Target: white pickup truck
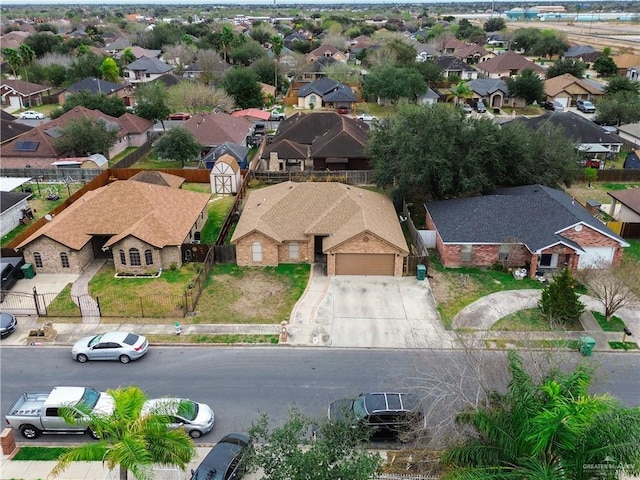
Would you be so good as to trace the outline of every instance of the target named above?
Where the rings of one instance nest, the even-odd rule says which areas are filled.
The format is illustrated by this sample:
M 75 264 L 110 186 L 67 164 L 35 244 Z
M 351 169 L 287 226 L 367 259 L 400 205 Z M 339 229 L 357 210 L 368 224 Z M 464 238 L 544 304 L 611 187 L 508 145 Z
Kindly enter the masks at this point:
M 109 394 L 86 387 L 62 387 L 54 387 L 50 393 L 23 393 L 13 405 L 6 416 L 7 424 L 20 432 L 24 438 L 33 439 L 44 433 L 72 433 L 81 434 L 88 432 L 96 439 L 95 435 L 91 430 L 87 422 L 80 421 L 73 425 L 66 422 L 60 417 L 58 411 L 60 407 L 76 407 L 82 404 L 93 413 L 97 414 L 110 415 L 114 408 L 114 400 Z

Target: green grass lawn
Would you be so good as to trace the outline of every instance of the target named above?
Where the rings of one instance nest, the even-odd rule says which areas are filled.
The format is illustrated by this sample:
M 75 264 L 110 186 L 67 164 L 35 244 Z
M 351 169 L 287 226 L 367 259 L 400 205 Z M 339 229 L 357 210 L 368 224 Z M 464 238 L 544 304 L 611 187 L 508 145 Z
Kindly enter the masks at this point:
M 639 348 L 638 344 L 634 342 L 620 342 L 610 341 L 612 342 L 608 342 L 610 347 L 615 350 L 634 350 Z
M 54 461 L 58 460 L 59 456 L 69 450 L 69 448 L 63 447 L 52 447 L 30 446 L 22 446 L 12 459 L 18 461 Z M 94 459 L 94 461 L 101 461 L 105 451 L 98 450 Z
M 212 244 L 215 242 L 224 222 L 237 197 L 229 195 L 230 196 L 221 196 L 213 197 L 208 206 L 208 219 L 201 232 L 201 240 L 203 243 Z
M 582 331 L 584 330 L 580 322 L 577 321 L 565 326 L 557 325 L 552 325 L 544 316 L 538 308 L 533 308 L 519 311 L 504 317 L 491 326 L 490 330 L 499 331 Z
M 604 332 L 623 332 L 625 327 L 624 322 L 620 318 L 616 316 L 612 316 L 609 322 L 606 321 L 606 317 L 602 314 L 596 311 L 591 311 L 594 317 Z
M 624 249 L 624 253 L 625 257 L 631 257 L 635 262 L 640 262 L 640 240 L 630 239 L 625 240 L 631 245 Z

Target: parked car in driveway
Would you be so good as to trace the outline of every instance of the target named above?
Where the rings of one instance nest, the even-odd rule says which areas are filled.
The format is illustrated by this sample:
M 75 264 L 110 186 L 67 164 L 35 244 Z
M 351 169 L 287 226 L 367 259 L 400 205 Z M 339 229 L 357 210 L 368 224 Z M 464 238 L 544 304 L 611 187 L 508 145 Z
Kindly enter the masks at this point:
M 475 106 L 475 110 L 479 113 L 486 113 L 486 107 L 484 103 L 479 101 L 480 102 L 477 102 Z
M 544 101 L 546 102 L 542 102 L 541 106 L 545 109 L 547 110 L 558 111 L 564 111 L 564 107 L 560 102 L 556 101 Z
M 84 363 L 90 360 L 117 360 L 124 364 L 142 357 L 148 352 L 149 344 L 147 340 L 144 336 L 131 333 L 115 331 L 86 337 L 79 340 L 73 345 L 71 353 L 72 358 L 80 363 Z
M 239 480 L 244 474 L 246 469 L 242 460 L 249 449 L 250 445 L 250 439 L 247 435 L 239 433 L 232 433 L 222 438 L 211 450 L 196 469 L 191 471 L 191 480 Z
M 354 399 L 343 399 L 332 402 L 329 407 L 328 414 L 329 422 L 339 422 L 344 421 L 355 422 L 354 427 L 358 426 L 366 429 L 373 439 L 382 438 L 388 438 L 401 439 L 402 435 L 420 427 L 424 428 L 425 419 L 418 396 L 410 393 L 378 392 L 361 394 Z
M 28 110 L 19 114 L 19 118 L 22 119 L 30 119 L 43 120 L 47 117 L 42 113 L 36 111 Z
M 189 120 L 192 116 L 188 113 L 182 112 L 178 112 L 176 113 L 172 113 L 168 116 L 169 120 Z
M 155 412 L 172 418 L 168 428 L 176 429 L 182 428 L 193 438 L 198 438 L 211 431 L 214 425 L 214 414 L 212 410 L 208 405 L 200 403 L 187 399 L 167 397 L 146 400 L 142 410 L 143 413 Z
M 578 100 L 576 103 L 576 108 L 581 111 L 585 113 L 595 113 L 596 109 L 595 105 L 592 102 L 584 100 Z
M 15 316 L 9 313 L 5 312 L 0 312 L 0 338 L 4 338 L 8 336 L 13 333 L 16 329 L 18 324 L 17 320 Z
M 469 114 L 473 112 L 473 107 L 472 109 L 471 105 L 464 103 L 461 108 L 465 114 Z
M 366 114 L 361 114 L 357 116 L 357 118 L 363 121 L 368 122 L 373 121 L 376 117 L 370 114 L 368 114 L 364 113 Z

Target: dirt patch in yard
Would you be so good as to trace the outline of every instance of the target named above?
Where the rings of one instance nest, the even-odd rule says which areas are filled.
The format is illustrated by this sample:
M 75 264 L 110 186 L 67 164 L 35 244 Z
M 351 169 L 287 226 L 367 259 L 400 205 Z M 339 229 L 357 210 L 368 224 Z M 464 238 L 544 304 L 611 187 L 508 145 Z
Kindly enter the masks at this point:
M 231 275 L 216 275 L 215 282 L 220 285 L 230 288 L 238 289 L 238 297 L 227 307 L 232 311 L 242 317 L 262 317 L 269 316 L 273 309 L 281 303 L 282 297 L 286 289 L 285 285 L 276 279 L 270 278 L 257 273 L 254 273 L 245 275 L 239 279 Z
M 447 280 L 446 275 L 441 272 L 432 269 L 429 273 L 429 280 L 432 291 L 437 304 L 441 304 L 446 303 L 449 297 L 449 286 Z

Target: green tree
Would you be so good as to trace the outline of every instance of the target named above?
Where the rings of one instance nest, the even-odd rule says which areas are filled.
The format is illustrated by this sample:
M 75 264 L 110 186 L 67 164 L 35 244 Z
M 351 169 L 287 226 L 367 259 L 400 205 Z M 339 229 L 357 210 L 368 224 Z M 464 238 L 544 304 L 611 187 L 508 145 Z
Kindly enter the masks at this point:
M 485 32 L 495 32 L 500 31 L 506 28 L 506 24 L 504 18 L 495 17 L 497 18 L 491 18 L 484 23 L 483 28 Z
M 564 33 L 553 30 L 543 30 L 539 39 L 538 39 L 533 47 L 533 53 L 550 58 L 554 56 L 558 56 L 569 48 L 569 44 Z M 581 76 L 577 77 L 581 79 Z
M 385 65 L 373 68 L 364 79 L 363 84 L 363 91 L 365 96 L 370 99 L 382 99 L 390 101 L 394 103 L 403 97 L 415 102 L 417 97 L 427 91 L 427 86 L 422 76 L 416 69 L 408 67 L 400 67 L 392 65 Z
M 615 63 L 611 57 L 607 56 L 601 56 L 596 59 L 593 64 L 593 69 L 601 76 L 605 77 L 609 77 L 615 75 L 617 71 L 617 67 Z
M 588 183 L 588 187 L 590 188 L 591 187 L 591 183 L 597 180 L 598 173 L 598 169 L 594 168 L 586 168 L 584 171 L 584 176 Z
M 63 112 L 67 112 L 77 106 L 81 106 L 93 110 L 100 110 L 101 112 L 116 118 L 120 116 L 126 112 L 126 106 L 123 99 L 116 97 L 110 97 L 105 94 L 93 94 L 88 91 L 81 91 L 68 97 L 63 106 Z
M 54 51 L 57 46 L 61 44 L 62 40 L 60 36 L 49 33 L 37 33 L 28 36 L 24 41 L 24 43 L 30 46 L 34 52 L 36 58 L 40 58 L 49 53 Z
M 271 37 L 271 47 L 275 58 L 275 62 L 274 83 L 276 95 L 277 97 L 278 89 L 278 66 L 280 59 L 280 57 L 284 47 L 284 43 L 282 37 L 279 35 L 275 35 Z
M 229 62 L 229 57 L 228 53 L 232 43 L 234 40 L 234 35 L 233 31 L 230 26 L 224 25 L 219 35 L 219 40 L 221 47 L 224 61 L 227 63 Z
M 118 468 L 120 480 L 127 480 L 129 470 L 137 480 L 151 480 L 153 476 L 152 466 L 156 465 L 171 466 L 186 469 L 196 452 L 190 437 L 182 429 L 169 429 L 170 417 L 160 412 L 142 415 L 142 409 L 147 397 L 137 386 L 107 391 L 114 398 L 114 412 L 108 416 L 86 411 L 80 412 L 90 419 L 92 430 L 98 435 L 99 441 L 74 446 L 61 455 L 52 473 L 55 477 L 59 475 L 74 461 L 102 461 L 111 470 Z M 60 408 L 60 415 L 71 424 L 77 421 L 75 410 L 70 408 Z
M 460 83 L 453 85 L 449 88 L 450 93 L 448 98 L 453 99 L 455 105 L 463 103 L 474 96 L 472 91 L 466 82 L 460 82 Z
M 426 61 L 424 62 L 416 62 L 414 68 L 420 72 L 424 79 L 427 85 L 433 85 L 442 81 L 443 79 L 443 75 L 442 71 L 434 62 L 430 61 Z
M 111 82 L 117 82 L 119 78 L 120 70 L 115 60 L 110 57 L 106 57 L 102 62 L 100 66 L 100 71 L 104 79 Z
M 521 29 L 516 29 L 511 38 L 511 48 L 514 50 L 522 50 L 526 54 L 530 54 L 540 39 L 542 35 L 541 31 L 536 28 L 519 28 Z
M 182 127 L 175 127 L 163 134 L 155 144 L 155 150 L 159 158 L 173 160 L 180 160 L 184 168 L 185 161 L 198 160 L 204 147 L 198 143 L 191 132 Z
M 118 129 L 105 123 L 104 121 L 91 119 L 82 117 L 71 121 L 62 129 L 62 136 L 55 140 L 55 146 L 70 156 L 86 156 L 96 153 L 100 153 L 109 159 L 109 151 L 115 144 L 118 138 Z
M 264 105 L 263 94 L 256 75 L 252 70 L 235 67 L 226 73 L 220 83 L 220 87 L 225 90 L 227 94 L 234 98 L 236 104 L 240 109 L 253 108 L 260 108 Z
M 554 276 L 553 281 L 543 289 L 539 307 L 543 313 L 552 324 L 557 323 L 566 326 L 578 321 L 580 316 L 584 310 L 584 305 L 578 300 L 578 296 L 575 290 L 575 282 L 568 268 L 564 268 L 561 273 Z
M 32 48 L 26 43 L 23 43 L 19 46 L 18 51 L 21 65 L 24 70 L 25 78 L 26 82 L 29 82 L 28 67 L 32 64 L 35 59 L 35 54 Z M 28 98 L 28 106 L 31 106 L 31 91 L 29 91 Z
M 255 445 L 259 444 L 248 457 L 248 466 L 252 470 L 262 469 L 265 480 L 338 480 L 342 479 L 357 480 L 369 480 L 381 467 L 381 457 L 377 454 L 368 452 L 363 443 L 366 438 L 361 430 L 352 428 L 347 423 L 331 424 L 325 422 L 318 426 L 314 426 L 314 421 L 303 415 L 294 407 L 289 413 L 289 419 L 280 427 L 270 430 L 268 417 L 264 415 L 248 430 Z M 316 427 L 315 440 L 309 441 L 309 434 Z
M 616 399 L 608 395 L 591 395 L 588 390 L 592 380 L 592 371 L 581 365 L 569 373 L 553 370 L 537 382 L 526 372 L 521 357 L 511 350 L 508 354 L 511 379 L 506 394 L 493 393 L 488 407 L 460 413 L 457 420 L 474 429 L 477 434 L 469 437 L 462 445 L 448 449 L 442 460 L 452 469 L 445 479 L 473 479 L 518 480 L 522 479 L 573 480 L 588 480 L 599 474 L 615 479 L 621 474 L 633 475 L 640 472 L 640 451 L 636 447 L 640 439 L 640 408 L 624 408 Z M 593 471 L 593 465 L 607 465 L 608 471 Z
M 547 69 L 546 78 L 548 79 L 568 73 L 579 79 L 583 78 L 587 65 L 580 60 L 569 58 L 567 59 L 561 59 L 557 61 Z
M 605 95 L 598 103 L 596 116 L 595 120 L 599 123 L 610 125 L 619 125 L 633 123 L 640 121 L 640 95 L 627 91 L 619 91 L 619 92 Z
M 609 81 L 607 87 L 605 87 L 605 95 L 612 95 L 621 92 L 628 92 L 638 94 L 640 93 L 640 83 L 632 81 L 628 78 L 623 76 L 613 76 Z
M 529 69 L 525 69 L 517 76 L 508 78 L 507 81 L 510 96 L 524 99 L 527 104 L 531 104 L 535 101 L 540 101 L 544 96 L 544 82 L 536 73 Z
M 256 61 L 262 58 L 267 58 L 267 54 L 262 46 L 253 40 L 241 42 L 237 45 L 233 46 L 228 53 L 228 57 L 232 60 L 233 63 L 245 66 L 249 66 Z
M 409 66 L 414 64 L 416 59 L 417 51 L 415 47 L 397 38 L 396 37 L 383 45 L 382 50 L 382 56 L 387 64 L 392 64 L 398 66 Z
M 122 61 L 127 65 L 136 61 L 136 59 L 135 55 L 130 47 L 128 47 L 123 50 L 121 57 Z
M 18 80 L 18 75 L 17 73 L 22 63 L 22 59 L 18 50 L 14 48 L 7 47 L 2 49 L 2 54 L 4 58 L 12 72 L 14 78 Z
M 467 19 L 464 18 L 459 20 L 458 25 L 456 36 L 458 39 L 476 43 L 477 42 L 486 41 L 486 35 L 482 29 L 474 25 Z
M 137 87 L 135 93 L 136 101 L 135 114 L 154 123 L 160 121 L 165 131 L 164 121 L 171 112 L 167 104 L 167 96 L 166 87 L 160 82 L 150 82 L 141 84 Z

